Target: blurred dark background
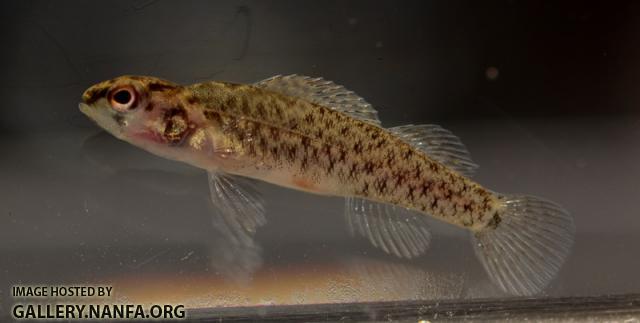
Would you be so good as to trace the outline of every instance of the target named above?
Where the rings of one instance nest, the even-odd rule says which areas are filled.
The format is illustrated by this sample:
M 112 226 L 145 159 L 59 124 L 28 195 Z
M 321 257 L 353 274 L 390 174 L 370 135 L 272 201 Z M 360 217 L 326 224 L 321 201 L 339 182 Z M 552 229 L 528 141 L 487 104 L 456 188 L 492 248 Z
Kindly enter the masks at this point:
M 172 276 L 207 273 L 213 260 L 217 271 L 226 264 L 217 260 L 221 245 L 212 232 L 205 172 L 153 156 L 107 135 L 77 111 L 81 92 L 94 83 L 123 74 L 147 74 L 186 84 L 214 79 L 249 83 L 278 74 L 321 76 L 357 92 L 378 109 L 384 126 L 437 122 L 460 136 L 481 168 L 475 180 L 497 191 L 542 195 L 563 205 L 575 216 L 577 231 L 574 252 L 546 295 L 587 295 L 640 292 L 638 189 L 640 154 L 640 2 L 634 1 L 273 1 L 142 1 L 4 1 L 0 13 L 1 63 L 0 154 L 0 300 L 8 298 L 8 286 L 20 283 L 87 282 L 122 275 L 137 281 L 158 270 Z M 398 260 L 345 233 L 341 200 L 309 195 L 264 184 L 270 222 L 255 235 L 276 283 L 289 277 L 276 269 L 303 263 L 319 273 L 339 259 L 364 255 L 395 264 Z M 503 296 L 487 280 L 462 231 L 435 225 L 433 252 L 409 264 L 436 274 L 453 274 L 460 290 L 421 297 L 442 298 Z
M 0 58 L 3 72 L 0 85 L 5 104 L 0 116 L 0 130 L 14 132 L 89 124 L 78 116 L 75 105 L 81 91 L 93 83 L 123 74 L 148 74 L 186 83 L 215 79 L 249 82 L 277 74 L 295 73 L 321 76 L 346 84 L 380 108 L 384 121 L 414 111 L 429 119 L 470 119 L 500 115 L 519 117 L 548 117 L 605 116 L 636 113 L 638 104 L 639 62 L 640 3 L 634 2 L 561 1 L 557 2 L 527 1 L 318 1 L 302 3 L 294 1 L 197 1 L 179 2 L 143 0 L 98 2 L 68 1 L 9 1 L 4 3 L 0 21 L 3 49 Z

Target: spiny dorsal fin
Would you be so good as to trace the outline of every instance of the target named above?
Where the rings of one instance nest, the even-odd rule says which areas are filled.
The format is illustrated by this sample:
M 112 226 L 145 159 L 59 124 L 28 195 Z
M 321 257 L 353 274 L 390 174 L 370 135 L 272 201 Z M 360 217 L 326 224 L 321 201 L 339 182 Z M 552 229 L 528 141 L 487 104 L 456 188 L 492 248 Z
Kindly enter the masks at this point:
M 418 214 L 405 208 L 388 204 L 379 203 L 359 198 L 346 198 L 345 214 L 349 231 L 353 235 L 358 234 L 369 239 L 372 244 L 388 253 L 393 254 L 401 258 L 411 258 L 419 256 L 427 250 L 430 243 L 431 235 L 423 215 Z
M 354 118 L 376 125 L 380 125 L 380 121 L 377 116 L 377 111 L 370 104 L 353 92 L 348 90 L 344 87 L 322 78 L 313 78 L 306 76 L 294 75 L 278 75 L 255 83 L 254 86 L 287 95 L 297 97 L 346 114 Z
M 460 139 L 449 131 L 437 125 L 424 124 L 426 125 L 406 125 L 389 128 L 388 130 L 417 149 L 422 151 L 435 160 L 465 176 L 472 176 L 479 166 L 473 162 L 467 149 Z

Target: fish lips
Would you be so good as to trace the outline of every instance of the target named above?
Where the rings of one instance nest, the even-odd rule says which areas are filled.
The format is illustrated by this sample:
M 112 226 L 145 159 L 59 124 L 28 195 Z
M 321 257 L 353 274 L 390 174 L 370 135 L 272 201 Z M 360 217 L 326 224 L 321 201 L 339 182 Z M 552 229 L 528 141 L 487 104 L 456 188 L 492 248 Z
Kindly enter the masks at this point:
M 80 111 L 93 121 L 100 127 L 117 137 L 120 138 L 123 132 L 123 127 L 126 126 L 126 121 L 124 117 L 118 113 L 109 109 L 101 108 L 98 106 L 85 104 L 87 103 L 80 102 L 78 106 Z

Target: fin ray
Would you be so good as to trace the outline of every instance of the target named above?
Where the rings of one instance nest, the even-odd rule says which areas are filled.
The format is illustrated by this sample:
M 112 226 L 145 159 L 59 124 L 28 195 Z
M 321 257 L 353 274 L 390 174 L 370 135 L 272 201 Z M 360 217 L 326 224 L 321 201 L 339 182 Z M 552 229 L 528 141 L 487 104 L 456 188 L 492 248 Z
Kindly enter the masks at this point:
M 231 240 L 232 238 L 236 243 L 248 246 L 253 246 L 253 235 L 258 227 L 266 224 L 264 201 L 255 187 L 255 183 L 249 179 L 222 173 L 208 172 L 209 185 L 210 189 L 210 197 L 213 205 L 217 211 L 214 218 L 214 224 L 218 227 L 225 228 L 229 231 Z
M 532 295 L 541 291 L 555 277 L 571 250 L 575 228 L 572 218 L 569 213 L 560 206 L 550 201 L 538 197 L 517 195 L 508 197 L 504 204 L 506 209 L 501 221 L 495 229 L 489 228 L 474 234 L 474 249 L 483 266 L 488 273 L 490 279 L 506 292 L 517 295 Z
M 342 86 L 321 78 L 313 78 L 306 76 L 293 74 L 285 76 L 277 75 L 255 83 L 254 86 L 306 100 L 317 104 L 346 114 L 354 118 L 376 125 L 380 125 L 376 110 L 360 96 Z
M 345 214 L 349 231 L 353 235 L 359 235 L 368 239 L 372 245 L 398 257 L 410 259 L 423 254 L 429 247 L 431 236 L 426 222 L 423 215 L 407 209 L 388 204 L 379 203 L 359 198 L 348 197 L 345 204 Z
M 466 176 L 472 176 L 479 166 L 473 162 L 467 149 L 457 136 L 454 135 L 449 131 L 437 125 L 429 124 L 422 125 L 405 125 L 389 128 L 388 130 L 417 149 L 422 151 L 432 158 L 446 166 Z

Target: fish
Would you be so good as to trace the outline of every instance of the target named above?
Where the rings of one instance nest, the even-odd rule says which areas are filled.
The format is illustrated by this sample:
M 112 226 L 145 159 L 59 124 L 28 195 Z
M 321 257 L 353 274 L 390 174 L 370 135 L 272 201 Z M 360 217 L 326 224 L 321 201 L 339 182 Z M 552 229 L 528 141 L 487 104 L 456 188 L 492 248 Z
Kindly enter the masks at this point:
M 207 171 L 211 199 L 220 217 L 238 243 L 252 244 L 253 233 L 267 222 L 265 202 L 256 185 L 260 181 L 319 195 L 344 197 L 346 224 L 351 233 L 369 240 L 372 245 L 400 258 L 410 259 L 423 255 L 432 241 L 427 218 L 439 220 L 469 231 L 475 253 L 490 280 L 506 293 L 519 296 L 535 295 L 545 289 L 557 275 L 571 251 L 575 229 L 573 218 L 569 212 L 557 203 L 532 195 L 496 193 L 470 179 L 479 167 L 472 160 L 466 147 L 456 135 L 436 124 L 406 125 L 384 128 L 373 105 L 345 87 L 324 78 L 295 75 L 274 76 L 251 84 L 214 81 L 183 85 L 156 77 L 126 75 L 92 85 L 83 94 L 78 109 L 99 126 L 117 138 L 161 157 L 189 164 Z

